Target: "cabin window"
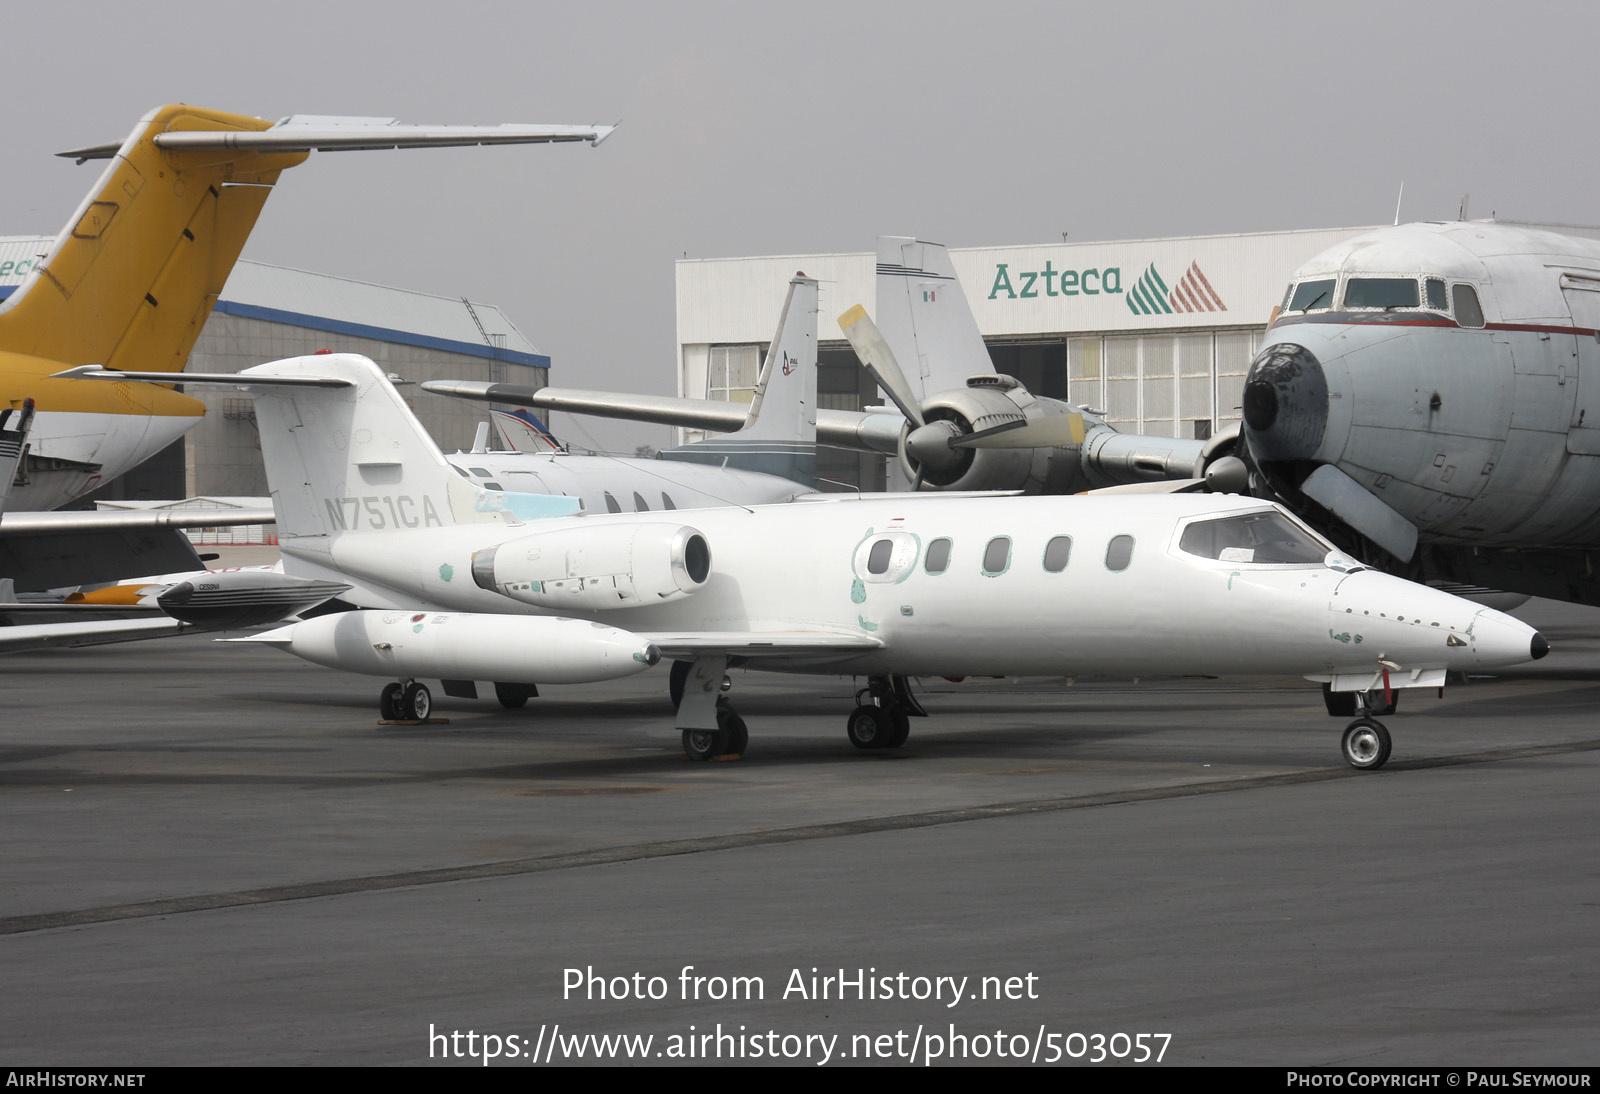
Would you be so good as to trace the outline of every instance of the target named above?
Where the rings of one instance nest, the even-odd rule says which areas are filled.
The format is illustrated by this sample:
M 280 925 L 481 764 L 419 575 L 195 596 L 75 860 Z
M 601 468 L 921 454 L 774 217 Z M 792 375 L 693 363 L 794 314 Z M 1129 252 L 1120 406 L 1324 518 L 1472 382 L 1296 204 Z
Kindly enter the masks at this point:
M 1448 306 L 1445 283 L 1441 280 L 1430 278 L 1425 282 L 1427 298 L 1427 306 L 1431 309 L 1443 311 L 1448 310 Z
M 1296 288 L 1289 304 L 1288 310 L 1301 312 L 1327 309 L 1332 306 L 1335 280 L 1328 279 L 1303 282 Z
M 949 564 L 952 542 L 949 538 L 939 538 L 932 541 L 928 547 L 925 560 L 925 570 L 928 574 L 935 575 L 944 573 L 947 569 Z
M 1180 551 L 1199 557 L 1226 563 L 1268 565 L 1320 565 L 1333 548 L 1281 513 L 1269 510 L 1194 521 L 1185 527 L 1179 541 Z
M 606 504 L 607 511 L 610 513 L 620 513 L 621 509 L 619 504 L 613 495 L 608 490 L 604 494 L 604 500 Z
M 916 536 L 908 532 L 892 531 L 882 533 L 859 545 L 853 558 L 856 575 L 869 583 L 890 584 L 905 580 L 914 569 L 920 550 L 920 542 Z
M 1009 537 L 1002 536 L 991 539 L 985 548 L 982 565 L 985 576 L 996 576 L 1008 569 L 1011 549 L 1011 541 Z
M 649 512 L 649 506 L 639 492 L 634 492 L 633 496 L 633 500 L 636 512 Z
M 894 549 L 894 542 L 884 538 L 874 543 L 869 552 L 867 568 L 869 573 L 876 575 L 887 573 Z
M 1070 557 L 1072 542 L 1071 536 L 1055 536 L 1047 544 L 1043 558 L 1043 566 L 1046 572 L 1053 573 L 1061 573 L 1066 567 Z
M 1420 303 L 1418 282 L 1411 278 L 1352 278 L 1347 281 L 1344 299 L 1346 307 L 1391 309 L 1396 308 L 1417 308 Z
M 1130 563 L 1135 542 L 1133 537 L 1128 535 L 1119 535 L 1112 538 L 1108 544 L 1105 561 L 1107 569 L 1113 572 L 1121 572 L 1127 569 Z
M 1484 317 L 1475 290 L 1468 284 L 1455 284 L 1452 290 L 1455 316 L 1459 325 L 1463 327 L 1480 328 L 1484 326 Z
M 663 507 L 666 510 L 675 510 L 677 507 L 669 495 L 664 492 L 661 494 Z

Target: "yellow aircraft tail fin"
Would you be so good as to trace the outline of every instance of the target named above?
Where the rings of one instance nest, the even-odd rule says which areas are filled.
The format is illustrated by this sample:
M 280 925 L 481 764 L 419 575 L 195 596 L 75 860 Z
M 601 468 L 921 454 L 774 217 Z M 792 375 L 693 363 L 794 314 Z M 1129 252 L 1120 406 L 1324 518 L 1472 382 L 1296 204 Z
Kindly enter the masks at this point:
M 270 128 L 272 122 L 175 104 L 151 112 L 115 152 L 97 186 L 53 244 L 45 260 L 0 309 L 0 349 L 68 365 L 99 364 L 113 370 L 180 371 L 281 171 L 306 159 L 307 151 L 268 152 L 232 148 L 162 149 L 152 139 L 159 133 L 190 131 L 254 132 Z M 84 157 L 106 154 L 103 150 L 85 150 Z

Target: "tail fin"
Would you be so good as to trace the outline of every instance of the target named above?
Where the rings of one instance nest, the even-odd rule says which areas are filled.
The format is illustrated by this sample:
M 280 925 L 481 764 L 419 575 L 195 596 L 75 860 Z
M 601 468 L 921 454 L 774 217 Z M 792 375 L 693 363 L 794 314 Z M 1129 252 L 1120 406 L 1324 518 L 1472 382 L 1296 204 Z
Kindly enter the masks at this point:
M 743 427 L 737 432 L 664 451 L 662 458 L 721 465 L 779 476 L 810 486 L 816 485 L 817 349 L 818 282 L 801 274 L 794 278 Z
M 281 170 L 304 161 L 307 152 L 163 151 L 151 139 L 167 131 L 260 131 L 271 127 L 266 120 L 170 105 L 148 114 L 112 157 L 98 184 L 22 286 L 0 308 L 0 345 L 14 352 L 69 364 L 103 364 L 112 369 L 179 372 Z
M 378 365 L 360 355 L 323 353 L 256 366 L 234 377 L 233 384 L 250 387 L 255 399 L 262 454 L 278 520 L 280 541 L 354 533 L 392 532 L 465 523 L 513 523 L 546 516 L 571 514 L 582 508 L 578 499 L 483 490 L 451 466 Z
M 542 453 L 563 451 L 562 447 L 542 421 L 529 410 L 523 409 L 513 411 L 491 409 L 492 420 L 503 441 L 513 452 Z
M 944 246 L 907 237 L 881 236 L 877 240 L 876 325 L 905 372 L 920 401 L 945 390 L 965 388 L 969 376 L 994 373 L 993 364 Z

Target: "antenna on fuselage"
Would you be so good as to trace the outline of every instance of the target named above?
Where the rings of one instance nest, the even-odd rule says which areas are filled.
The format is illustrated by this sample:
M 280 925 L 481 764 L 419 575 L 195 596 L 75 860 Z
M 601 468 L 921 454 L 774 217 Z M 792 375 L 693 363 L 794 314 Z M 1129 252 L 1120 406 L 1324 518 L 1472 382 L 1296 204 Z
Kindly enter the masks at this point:
M 1458 220 L 1465 221 L 1467 216 L 1470 194 L 1463 194 L 1458 211 Z
M 1404 181 L 1402 178 L 1399 189 L 1399 194 L 1397 197 L 1396 209 L 1393 225 L 1398 226 L 1400 219 L 1401 203 L 1403 199 Z

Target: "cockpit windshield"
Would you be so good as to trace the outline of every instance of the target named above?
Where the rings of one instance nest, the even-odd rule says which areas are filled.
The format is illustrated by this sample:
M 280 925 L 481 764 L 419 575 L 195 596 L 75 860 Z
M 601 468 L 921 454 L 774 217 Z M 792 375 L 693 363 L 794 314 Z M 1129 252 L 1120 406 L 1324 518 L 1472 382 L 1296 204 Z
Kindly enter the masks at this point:
M 1345 292 L 1345 306 L 1349 308 L 1416 308 L 1420 306 L 1419 284 L 1415 278 L 1353 278 L 1347 281 Z
M 1332 308 L 1335 283 L 1334 279 L 1303 281 L 1295 290 L 1286 310 L 1302 312 Z
M 1225 562 L 1265 565 L 1298 565 L 1321 564 L 1333 547 L 1277 511 L 1270 510 L 1195 521 L 1184 528 L 1178 549 L 1198 557 Z

